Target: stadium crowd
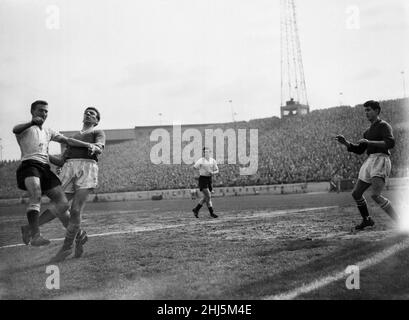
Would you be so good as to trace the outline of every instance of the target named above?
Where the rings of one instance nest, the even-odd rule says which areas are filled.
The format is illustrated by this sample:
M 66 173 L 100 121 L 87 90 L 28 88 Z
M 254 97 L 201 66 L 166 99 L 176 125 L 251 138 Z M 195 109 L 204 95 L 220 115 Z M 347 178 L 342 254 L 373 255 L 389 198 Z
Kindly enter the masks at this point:
M 258 129 L 258 170 L 255 175 L 241 176 L 239 172 L 240 164 L 227 164 L 227 151 L 225 164 L 219 164 L 220 172 L 214 179 L 214 186 L 234 186 L 329 181 L 335 178 L 356 179 L 361 164 L 366 159 L 366 155 L 358 156 L 348 152 L 333 139 L 337 134 L 341 134 L 351 141 L 358 141 L 369 124 L 365 117 L 361 106 L 343 106 L 313 111 L 306 115 L 280 119 L 275 117 L 220 125 L 209 126 L 208 129 Z M 96 193 L 113 192 L 189 188 L 197 187 L 197 173 L 189 164 L 166 164 L 154 165 L 150 158 L 151 149 L 158 142 L 151 142 L 147 136 L 136 140 L 115 144 L 108 144 L 99 164 L 99 186 Z M 408 100 L 399 99 L 381 102 L 382 109 L 381 118 L 392 124 L 397 145 L 391 151 L 392 177 L 407 176 L 409 153 L 407 143 L 409 136 L 409 131 L 407 114 Z M 24 194 L 17 189 L 15 182 L 15 172 L 19 164 L 17 161 L 0 162 L 0 193 L 2 198 L 20 197 Z M 183 142 L 182 149 L 187 144 Z

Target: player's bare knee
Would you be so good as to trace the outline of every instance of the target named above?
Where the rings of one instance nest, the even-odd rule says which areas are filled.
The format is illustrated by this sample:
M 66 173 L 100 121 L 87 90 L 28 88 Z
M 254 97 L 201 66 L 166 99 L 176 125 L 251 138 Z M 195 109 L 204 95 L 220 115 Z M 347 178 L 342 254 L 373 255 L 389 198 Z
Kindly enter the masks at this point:
M 30 203 L 41 203 L 41 193 L 37 193 L 30 195 L 29 199 Z
M 36 202 L 41 201 L 42 193 L 41 189 L 38 185 L 38 187 L 34 187 L 28 188 L 29 197 L 30 201 Z

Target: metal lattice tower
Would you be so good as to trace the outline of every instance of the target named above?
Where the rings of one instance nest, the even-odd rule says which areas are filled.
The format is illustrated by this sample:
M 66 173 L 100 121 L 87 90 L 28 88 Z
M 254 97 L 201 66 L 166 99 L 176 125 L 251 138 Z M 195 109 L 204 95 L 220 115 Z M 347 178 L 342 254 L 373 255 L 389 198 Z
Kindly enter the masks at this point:
M 281 8 L 281 99 L 282 117 L 286 109 L 293 109 L 298 115 L 298 112 L 305 113 L 309 113 L 309 107 L 302 58 L 301 48 L 298 30 L 296 13 L 295 0 L 280 0 Z

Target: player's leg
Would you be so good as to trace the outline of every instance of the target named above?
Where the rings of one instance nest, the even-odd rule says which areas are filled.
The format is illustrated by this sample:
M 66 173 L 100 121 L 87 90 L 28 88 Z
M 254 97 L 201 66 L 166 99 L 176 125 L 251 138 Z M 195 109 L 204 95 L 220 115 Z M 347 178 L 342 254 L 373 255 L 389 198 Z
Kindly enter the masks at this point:
M 86 202 L 89 194 L 91 193 L 93 189 L 79 189 L 75 194 L 71 208 L 72 213 L 70 220 L 70 224 L 77 225 L 80 227 L 76 235 L 75 240 L 75 251 L 74 256 L 77 258 L 81 257 L 83 253 L 83 245 L 87 242 L 88 238 L 87 234 L 81 227 L 82 213 L 85 207 Z
M 354 229 L 361 230 L 365 228 L 365 227 L 374 225 L 374 221 L 370 218 L 366 200 L 363 195 L 366 190 L 368 189 L 371 184 L 358 179 L 356 183 L 352 192 L 352 196 L 356 203 L 359 211 L 363 219 L 361 224 L 357 225 Z
M 199 202 L 196 206 L 192 211 L 193 211 L 196 218 L 198 218 L 198 214 L 203 205 L 206 201 L 206 197 L 203 191 L 204 191 L 202 188 L 201 192 L 202 191 L 203 196 Z
M 61 222 L 66 229 L 68 226 L 70 215 L 68 211 L 69 207 L 69 203 L 67 198 L 63 190 L 60 185 L 58 185 L 54 187 L 45 191 L 44 193 L 49 197 L 53 206 L 53 212 L 54 212 L 56 216 Z
M 49 170 L 48 175 L 49 182 L 46 188 L 51 189 L 57 186 L 61 185 L 61 189 L 64 190 L 66 198 L 68 202 L 72 199 L 74 194 L 73 183 L 73 176 L 71 166 L 65 163 L 61 170 L 58 178 Z M 53 201 L 49 209 L 45 210 L 40 217 L 40 226 L 51 221 L 57 217 L 58 211 L 60 209 L 58 206 L 59 194 L 56 194 L 56 201 Z M 62 215 L 63 220 L 62 221 L 65 228 L 67 228 L 69 220 L 69 212 L 67 212 Z M 50 196 L 53 197 L 54 195 L 52 190 Z
M 210 181 L 208 183 L 208 188 L 210 192 L 210 193 L 214 193 L 212 182 L 211 178 Z
M 203 205 L 206 201 L 206 197 L 204 193 L 203 192 L 204 188 L 206 188 L 205 182 L 205 178 L 201 176 L 199 178 L 198 184 L 199 182 L 199 190 L 203 193 L 203 197 L 199 202 L 196 207 L 192 209 L 193 212 L 195 217 L 198 218 L 198 214 Z
M 77 235 L 80 231 L 81 213 L 85 205 L 90 189 L 80 189 L 75 192 L 70 209 L 70 217 L 68 227 L 67 226 L 64 242 L 62 247 L 52 259 L 51 262 L 58 262 L 62 261 L 66 258 L 72 253 L 74 241 Z
M 396 212 L 392 206 L 390 201 L 385 197 L 381 194 L 384 188 L 385 184 L 385 180 L 381 177 L 373 177 L 372 180 L 372 193 L 371 197 L 394 221 L 398 221 L 398 216 Z
M 214 212 L 213 206 L 211 198 L 211 191 L 207 188 L 203 190 L 203 192 L 205 196 L 205 200 L 209 211 L 212 218 L 216 218 L 218 217 Z
M 51 206 L 51 207 L 47 209 L 40 215 L 39 220 L 39 225 L 41 226 L 53 220 L 57 217 L 56 213 L 57 209 L 53 206 Z M 72 199 L 74 194 L 70 193 L 66 193 L 66 197 L 69 203 Z M 68 210 L 67 215 L 69 215 L 69 211 Z
M 52 203 L 51 206 L 42 213 L 40 214 L 39 219 L 39 225 L 40 227 L 49 222 L 53 220 L 57 217 L 56 214 L 56 209 Z M 22 233 L 24 243 L 28 244 L 28 241 L 29 243 L 31 237 L 31 233 L 30 229 L 28 225 L 21 227 Z M 73 194 L 66 194 L 67 200 L 71 201 Z M 69 212 L 66 213 L 69 215 Z
M 28 230 L 30 232 L 25 232 L 24 227 L 22 227 L 23 236 L 23 240 L 27 245 L 29 242 L 34 246 L 38 246 L 47 245 L 51 242 L 48 240 L 43 238 L 40 233 L 39 224 L 39 216 L 41 204 L 41 196 L 42 194 L 40 178 L 35 176 L 25 177 L 24 183 L 29 195 L 29 203 L 27 208 Z M 27 237 L 24 236 L 27 235 Z
M 66 235 L 63 246 L 55 258 L 57 260 L 62 260 L 72 252 L 72 248 L 75 238 L 75 257 L 80 257 L 83 252 L 83 246 L 88 239 L 86 232 L 80 228 L 81 220 L 81 214 L 85 206 L 86 201 L 90 192 L 91 192 L 97 187 L 98 181 L 98 167 L 95 161 L 82 161 L 68 162 L 64 167 L 70 168 L 67 179 L 62 178 L 63 185 L 67 187 L 67 190 L 73 191 L 74 194 L 70 209 L 70 221 L 66 233 Z
M 59 219 L 62 223 L 65 228 L 67 227 L 69 219 L 69 214 L 67 211 L 69 207 L 68 201 L 62 188 L 60 179 L 51 171 L 49 167 L 44 170 L 42 182 L 41 186 L 44 193 L 51 201 L 52 207 L 51 207 L 55 214 Z

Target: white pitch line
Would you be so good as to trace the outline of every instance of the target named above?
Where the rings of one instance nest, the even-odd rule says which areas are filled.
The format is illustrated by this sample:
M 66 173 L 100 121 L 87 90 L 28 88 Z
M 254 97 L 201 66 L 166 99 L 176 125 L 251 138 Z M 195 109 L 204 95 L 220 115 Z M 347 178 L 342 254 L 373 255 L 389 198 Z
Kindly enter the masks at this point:
M 91 234 L 87 237 L 98 237 L 114 235 L 126 234 L 160 230 L 173 228 L 177 228 L 187 226 L 199 224 L 211 224 L 220 223 L 228 221 L 246 220 L 251 219 L 275 216 L 278 216 L 288 214 L 302 213 L 310 211 L 321 210 L 326 210 L 331 209 L 338 208 L 338 206 L 331 206 L 329 207 L 324 207 L 308 208 L 300 209 L 280 210 L 269 212 L 261 212 L 248 216 L 239 216 L 227 217 L 215 220 L 199 221 L 194 220 L 193 222 L 182 224 L 162 226 L 140 227 L 135 228 L 130 230 L 122 231 L 115 231 L 103 233 L 95 234 Z M 11 245 L 1 246 L 0 249 L 11 248 L 25 246 L 25 244 L 13 244 Z M 48 239 L 51 241 L 61 241 L 65 238 L 56 238 L 54 239 Z
M 332 275 L 319 279 L 295 289 L 287 292 L 275 295 L 267 296 L 260 299 L 265 300 L 290 300 L 294 299 L 303 294 L 306 294 L 326 286 L 332 283 L 340 280 L 347 277 L 346 271 L 341 271 Z M 358 266 L 360 271 L 372 266 L 378 264 L 384 260 L 397 253 L 408 248 L 409 248 L 409 238 L 404 240 L 380 252 L 369 258 L 354 264 L 354 265 Z
M 11 248 L 16 247 L 25 246 L 25 244 L 14 244 L 12 245 L 8 245 L 0 247 L 0 249 L 7 248 Z
M 95 234 L 89 234 L 88 237 L 90 238 L 95 237 L 99 237 L 125 234 L 136 233 L 148 231 L 153 231 L 172 228 L 182 227 L 188 225 L 186 224 L 179 224 L 177 225 L 162 226 L 150 227 L 143 227 L 125 231 L 116 231 L 103 233 Z M 12 245 L 8 245 L 0 247 L 0 249 L 7 248 L 11 248 L 16 247 L 25 246 L 25 244 L 14 244 Z M 52 241 L 62 241 L 65 239 L 63 238 L 55 238 L 51 239 L 48 240 Z

